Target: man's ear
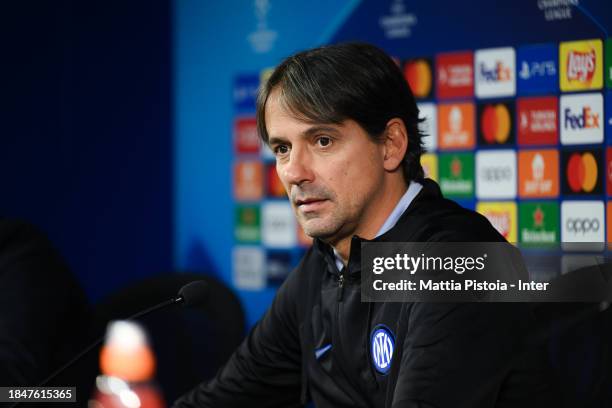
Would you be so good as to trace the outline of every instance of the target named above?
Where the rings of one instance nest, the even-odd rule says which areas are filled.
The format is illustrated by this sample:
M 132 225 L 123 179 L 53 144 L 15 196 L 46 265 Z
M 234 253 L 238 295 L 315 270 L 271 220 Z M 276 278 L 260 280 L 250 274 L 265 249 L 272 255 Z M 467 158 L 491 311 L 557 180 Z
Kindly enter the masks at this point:
M 387 123 L 384 134 L 384 168 L 388 171 L 395 171 L 400 166 L 408 148 L 408 135 L 406 127 L 402 119 L 398 118 L 392 118 Z

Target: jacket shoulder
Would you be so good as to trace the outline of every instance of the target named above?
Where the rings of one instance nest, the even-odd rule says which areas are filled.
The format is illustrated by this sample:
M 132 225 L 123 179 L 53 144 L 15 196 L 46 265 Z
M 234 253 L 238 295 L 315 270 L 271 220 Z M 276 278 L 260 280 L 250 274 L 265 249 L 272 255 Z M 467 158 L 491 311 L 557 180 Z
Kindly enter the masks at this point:
M 501 242 L 506 241 L 493 226 L 486 217 L 472 210 L 464 208 L 455 202 L 444 198 L 439 198 L 419 202 L 410 214 L 409 218 L 416 220 L 421 227 L 418 234 L 419 241 L 478 242 Z

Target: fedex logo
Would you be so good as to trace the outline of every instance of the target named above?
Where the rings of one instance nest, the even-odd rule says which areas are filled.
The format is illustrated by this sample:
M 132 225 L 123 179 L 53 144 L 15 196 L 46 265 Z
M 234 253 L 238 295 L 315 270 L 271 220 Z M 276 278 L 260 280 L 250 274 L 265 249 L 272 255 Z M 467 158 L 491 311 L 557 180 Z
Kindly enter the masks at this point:
M 582 129 L 599 128 L 599 114 L 592 111 L 591 107 L 587 106 L 584 106 L 579 114 L 573 114 L 570 108 L 566 108 L 564 112 L 564 124 L 565 128 L 578 129 Z
M 603 96 L 599 93 L 585 94 L 562 95 L 560 99 L 560 126 L 561 135 L 560 139 L 562 144 L 591 144 L 603 142 Z
M 568 54 L 567 67 L 567 77 L 569 81 L 590 82 L 593 78 L 595 72 L 596 56 L 596 51 L 593 49 L 587 52 L 570 51 Z
M 516 61 L 514 48 L 509 47 L 499 48 L 477 50 L 474 55 L 475 71 L 476 75 L 475 89 L 475 93 L 478 98 L 500 97 L 507 96 L 514 96 L 516 92 L 516 78 L 515 71 Z
M 480 71 L 479 71 L 481 78 L 485 80 L 490 82 L 505 81 L 510 81 L 512 78 L 512 74 L 510 68 L 504 65 L 503 61 L 496 61 L 495 65 L 492 69 L 488 69 L 486 65 L 483 63 L 480 64 Z

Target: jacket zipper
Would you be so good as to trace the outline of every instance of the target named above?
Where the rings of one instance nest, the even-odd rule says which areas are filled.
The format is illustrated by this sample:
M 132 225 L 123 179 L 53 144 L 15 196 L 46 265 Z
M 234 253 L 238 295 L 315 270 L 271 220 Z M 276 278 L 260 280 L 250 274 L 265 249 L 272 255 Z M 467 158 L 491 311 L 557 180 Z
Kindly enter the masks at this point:
M 342 272 L 341 271 L 338 277 L 338 294 L 337 298 L 338 302 L 341 302 L 343 298 L 344 278 L 344 273 Z

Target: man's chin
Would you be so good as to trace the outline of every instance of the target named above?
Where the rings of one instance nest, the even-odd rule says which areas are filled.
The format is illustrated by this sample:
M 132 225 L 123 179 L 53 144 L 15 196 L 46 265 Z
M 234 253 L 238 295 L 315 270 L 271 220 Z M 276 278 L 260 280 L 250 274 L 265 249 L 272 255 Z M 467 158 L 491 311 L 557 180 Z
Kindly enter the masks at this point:
M 333 238 L 337 234 L 337 229 L 333 228 L 327 222 L 324 226 L 323 223 L 319 223 L 319 222 L 323 220 L 317 220 L 318 222 L 314 222 L 316 220 L 309 220 L 300 224 L 303 230 L 306 235 L 312 238 L 317 238 L 324 241 L 327 241 Z

